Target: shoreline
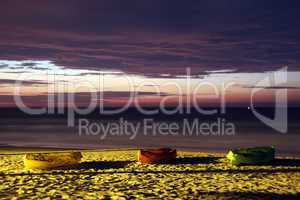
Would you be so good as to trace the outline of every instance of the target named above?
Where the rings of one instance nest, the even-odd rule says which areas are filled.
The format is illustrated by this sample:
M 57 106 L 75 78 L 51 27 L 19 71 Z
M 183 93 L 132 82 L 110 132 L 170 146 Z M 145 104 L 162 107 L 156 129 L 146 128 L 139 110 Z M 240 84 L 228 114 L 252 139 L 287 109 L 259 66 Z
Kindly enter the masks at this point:
M 0 146 L 0 155 L 15 155 L 20 154 L 31 153 L 62 152 L 71 152 L 75 151 L 86 152 L 102 152 L 115 151 L 113 152 L 122 151 L 132 151 L 141 149 L 154 148 L 159 148 L 164 146 L 157 146 L 141 148 L 128 148 L 124 147 L 114 148 L 69 148 L 47 147 L 36 147 L 32 146 L 32 147 L 27 146 L 23 147 L 17 146 L 6 146 L 2 145 L 4 146 Z M 201 153 L 221 154 L 226 155 L 230 149 L 226 150 L 222 149 L 210 148 L 203 148 L 195 149 L 179 148 L 173 147 L 171 148 L 176 148 L 177 150 L 182 152 Z M 300 158 L 300 152 L 293 152 L 281 151 L 276 149 L 276 156 L 279 157 L 289 157 Z

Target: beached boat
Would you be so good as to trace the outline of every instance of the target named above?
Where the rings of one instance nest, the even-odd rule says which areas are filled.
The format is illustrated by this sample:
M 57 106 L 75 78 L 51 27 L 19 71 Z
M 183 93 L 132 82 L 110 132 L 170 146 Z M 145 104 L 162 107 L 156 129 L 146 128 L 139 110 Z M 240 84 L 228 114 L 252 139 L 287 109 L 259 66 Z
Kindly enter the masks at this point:
M 160 149 L 156 149 L 140 150 L 138 153 L 138 160 L 140 163 L 149 164 L 159 164 L 168 163 L 173 161 L 176 159 L 177 153 L 176 149 L 164 148 L 158 148 Z
M 81 160 L 82 156 L 80 152 L 65 152 L 63 153 L 29 153 L 24 156 L 24 164 L 26 169 L 50 169 L 61 168 L 70 167 L 79 164 L 80 160 Z
M 274 160 L 275 155 L 275 151 L 274 147 L 255 147 L 253 148 L 245 148 L 237 149 L 229 151 L 226 157 L 230 160 L 231 163 L 236 165 L 245 164 L 261 164 L 268 163 Z

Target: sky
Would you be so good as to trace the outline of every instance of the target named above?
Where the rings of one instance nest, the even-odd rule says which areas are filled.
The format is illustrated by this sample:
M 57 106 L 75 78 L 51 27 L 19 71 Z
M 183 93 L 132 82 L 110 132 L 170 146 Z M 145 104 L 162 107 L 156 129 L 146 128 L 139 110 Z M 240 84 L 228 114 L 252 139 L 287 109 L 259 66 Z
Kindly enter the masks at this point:
M 91 99 L 97 103 L 104 103 L 108 105 L 123 105 L 132 96 L 142 104 L 156 105 L 166 98 L 166 104 L 176 104 L 182 100 L 187 103 L 191 98 L 204 105 L 218 105 L 224 95 L 230 105 L 249 105 L 254 88 L 260 90 L 255 97 L 258 104 L 269 105 L 278 91 L 287 90 L 289 102 L 293 105 L 298 105 L 300 101 L 300 19 L 300 3 L 296 1 L 245 1 L 189 0 L 183 1 L 175 0 L 155 1 L 138 0 L 134 1 L 114 0 L 107 1 L 99 0 L 42 0 L 28 0 L 24 1 L 10 0 L 2 0 L 0 8 L 0 107 L 16 106 L 14 96 L 19 96 L 30 106 L 44 106 L 49 100 L 49 95 L 53 96 L 74 94 L 76 101 L 79 105 L 86 105 Z M 272 76 L 274 80 L 274 73 L 278 75 L 280 80 L 275 84 L 264 81 Z

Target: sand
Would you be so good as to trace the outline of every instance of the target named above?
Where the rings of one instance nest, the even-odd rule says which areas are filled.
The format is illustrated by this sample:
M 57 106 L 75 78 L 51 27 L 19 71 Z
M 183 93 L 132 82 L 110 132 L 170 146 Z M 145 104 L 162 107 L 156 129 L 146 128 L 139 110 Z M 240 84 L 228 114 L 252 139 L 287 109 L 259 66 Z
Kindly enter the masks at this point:
M 139 199 L 147 198 L 148 199 L 190 199 L 202 197 L 208 199 L 285 199 L 300 199 L 300 159 L 295 158 L 281 158 L 276 160 L 272 165 L 250 166 L 233 166 L 227 162 L 223 154 L 217 154 L 194 152 L 179 152 L 177 161 L 173 164 L 155 165 L 144 165 L 136 162 L 137 151 L 127 151 L 83 152 L 83 159 L 80 165 L 70 169 L 64 169 L 44 171 L 38 170 L 31 171 L 24 169 L 22 158 L 24 156 L 18 152 L 14 155 L 0 155 L 0 198 L 5 199 L 37 199 L 41 198 L 52 199 Z

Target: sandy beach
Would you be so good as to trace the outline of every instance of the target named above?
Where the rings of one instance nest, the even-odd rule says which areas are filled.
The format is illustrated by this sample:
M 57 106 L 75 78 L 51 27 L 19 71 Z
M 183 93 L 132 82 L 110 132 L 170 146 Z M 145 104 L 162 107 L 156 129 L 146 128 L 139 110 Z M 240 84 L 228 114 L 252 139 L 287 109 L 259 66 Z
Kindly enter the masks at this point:
M 2 151 L 0 158 L 0 199 L 40 199 L 44 198 L 49 199 L 140 199 L 147 198 L 157 199 L 161 198 L 168 199 L 186 199 L 203 197 L 209 199 L 297 199 L 300 195 L 300 157 L 285 157 L 277 158 L 271 165 L 247 166 L 233 166 L 227 162 L 222 153 L 186 152 L 178 152 L 178 156 L 176 162 L 172 164 L 150 165 L 141 164 L 136 162 L 137 151 L 133 150 L 125 151 L 84 151 L 82 161 L 80 165 L 70 169 L 46 170 L 25 170 L 23 164 L 23 153 L 19 151 L 14 152 L 10 151 Z
M 179 200 L 192 199 L 269 199 L 300 199 L 300 1 L 237 1 L 197 0 L 192 1 L 172 0 L 158 1 L 136 0 L 132 1 L 112 0 L 70 0 L 1 0 L 0 7 L 0 200 L 79 199 L 154 199 L 175 199 Z

